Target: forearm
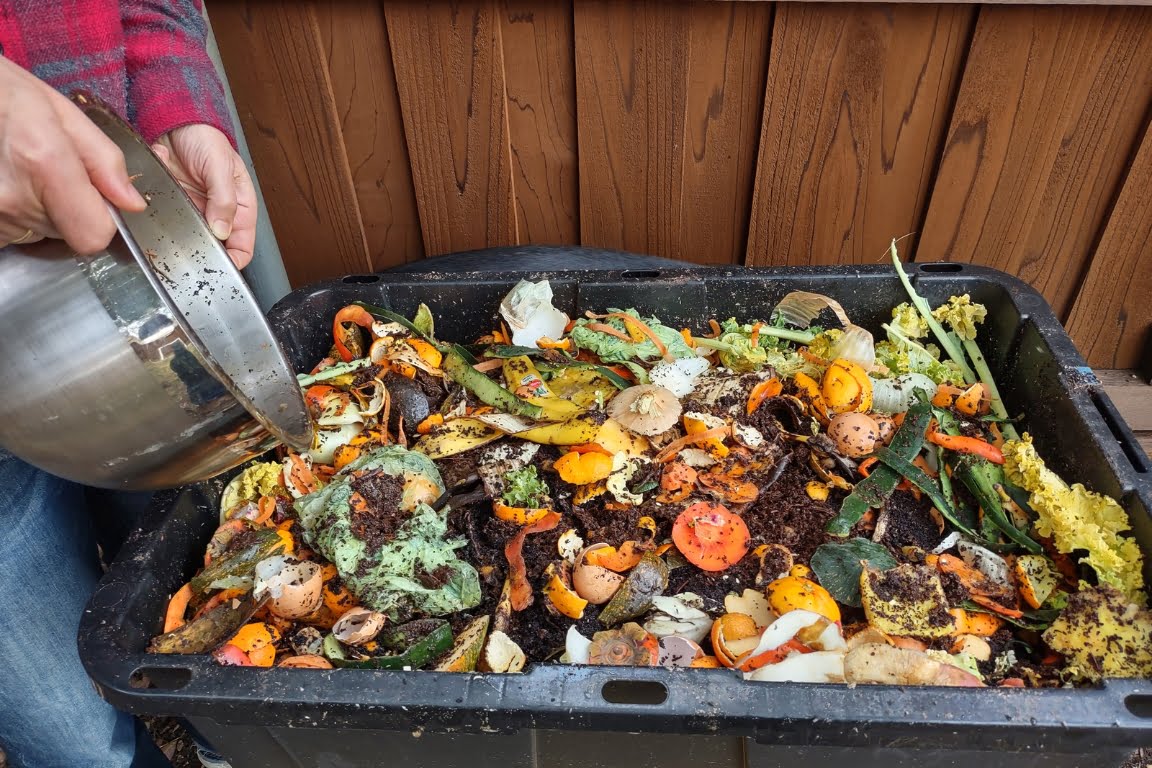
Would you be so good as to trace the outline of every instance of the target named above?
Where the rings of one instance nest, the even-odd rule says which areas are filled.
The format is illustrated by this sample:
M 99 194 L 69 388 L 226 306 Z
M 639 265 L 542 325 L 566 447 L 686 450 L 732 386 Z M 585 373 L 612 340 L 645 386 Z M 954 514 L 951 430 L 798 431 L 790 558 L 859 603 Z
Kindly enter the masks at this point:
M 202 15 L 200 0 L 123 0 L 120 4 L 125 40 L 125 58 L 128 82 L 128 103 L 130 118 L 147 141 L 152 142 L 175 128 L 198 123 L 211 125 L 223 131 L 235 145 L 233 127 L 228 115 L 222 86 L 206 50 L 207 28 Z

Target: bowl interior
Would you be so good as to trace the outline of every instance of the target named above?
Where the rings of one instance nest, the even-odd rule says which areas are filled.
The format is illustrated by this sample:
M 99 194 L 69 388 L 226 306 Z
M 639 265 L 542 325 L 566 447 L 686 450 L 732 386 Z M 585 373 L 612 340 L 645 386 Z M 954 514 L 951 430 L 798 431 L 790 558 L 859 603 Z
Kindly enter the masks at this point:
M 203 361 L 257 421 L 283 443 L 302 451 L 311 446 L 313 427 L 294 373 L 249 288 L 221 242 L 213 234 L 191 199 L 145 142 L 122 121 L 97 102 L 83 103 L 86 114 L 123 150 L 129 173 L 149 204 L 145 212 L 114 212 L 121 234 L 156 290 L 169 307 L 203 357 Z

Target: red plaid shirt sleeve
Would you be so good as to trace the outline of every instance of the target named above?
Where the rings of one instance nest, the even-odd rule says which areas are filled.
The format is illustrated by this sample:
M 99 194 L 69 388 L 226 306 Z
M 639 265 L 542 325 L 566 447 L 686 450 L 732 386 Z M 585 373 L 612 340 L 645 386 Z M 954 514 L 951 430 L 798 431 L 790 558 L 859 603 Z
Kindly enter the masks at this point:
M 222 87 L 206 50 L 207 28 L 201 10 L 201 0 L 120 0 L 120 8 L 123 31 L 129 119 L 147 141 L 152 142 L 177 127 L 200 123 L 211 125 L 225 133 L 235 146 L 235 141 Z

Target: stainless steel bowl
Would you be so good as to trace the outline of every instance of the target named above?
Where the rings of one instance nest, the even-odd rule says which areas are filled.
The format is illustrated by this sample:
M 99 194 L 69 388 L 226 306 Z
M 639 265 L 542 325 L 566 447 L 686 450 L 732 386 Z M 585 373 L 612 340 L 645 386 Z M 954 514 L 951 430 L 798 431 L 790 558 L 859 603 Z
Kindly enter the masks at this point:
M 58 239 L 0 250 L 0 445 L 22 459 L 58 476 L 98 487 L 145 490 L 173 487 L 213 477 L 281 443 L 303 451 L 310 447 L 313 429 L 295 375 L 246 284 L 190 199 L 150 149 L 128 126 L 98 103 L 81 100 L 86 113 L 124 152 L 129 172 L 150 205 L 143 213 L 114 213 L 120 233 L 103 253 L 81 258 Z

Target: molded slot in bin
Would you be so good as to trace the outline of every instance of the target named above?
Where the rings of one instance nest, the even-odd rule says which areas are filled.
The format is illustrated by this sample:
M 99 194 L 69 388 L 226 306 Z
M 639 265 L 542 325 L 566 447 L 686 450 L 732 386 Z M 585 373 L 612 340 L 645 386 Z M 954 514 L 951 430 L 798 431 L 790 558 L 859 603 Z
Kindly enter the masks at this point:
M 601 693 L 606 702 L 617 704 L 628 704 L 657 705 L 662 704 L 667 700 L 668 692 L 664 684 L 652 681 L 612 680 L 604 684 Z
M 191 681 L 192 671 L 186 668 L 170 667 L 139 667 L 133 671 L 129 679 L 129 685 L 133 688 L 173 691 L 181 689 Z
M 1135 716 L 1141 718 L 1148 719 L 1152 718 L 1152 695 L 1144 695 L 1134 694 L 1125 698 L 1125 705 L 1129 712 Z
M 1120 418 L 1113 405 L 1097 392 L 1093 392 L 1092 401 L 1098 412 L 1102 417 L 1116 441 L 1120 446 L 1134 470 L 1139 473 L 1144 474 L 1149 471 L 1147 460 L 1142 448 L 1131 441 L 1122 429 Z
M 659 277 L 662 271 L 658 270 L 625 270 L 620 273 L 621 278 L 626 279 L 651 279 Z
M 957 273 L 963 271 L 964 267 L 962 264 L 949 262 L 940 262 L 936 263 L 927 263 L 918 265 L 918 271 L 932 273 Z
M 342 278 L 342 282 L 348 284 L 372 284 L 380 281 L 380 275 L 368 274 L 366 275 L 349 275 Z

